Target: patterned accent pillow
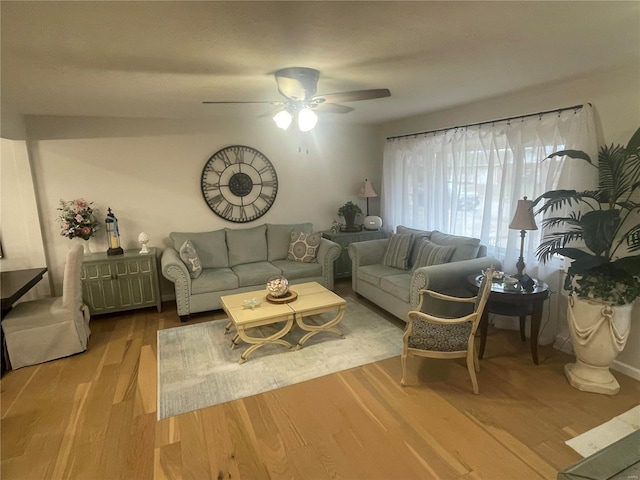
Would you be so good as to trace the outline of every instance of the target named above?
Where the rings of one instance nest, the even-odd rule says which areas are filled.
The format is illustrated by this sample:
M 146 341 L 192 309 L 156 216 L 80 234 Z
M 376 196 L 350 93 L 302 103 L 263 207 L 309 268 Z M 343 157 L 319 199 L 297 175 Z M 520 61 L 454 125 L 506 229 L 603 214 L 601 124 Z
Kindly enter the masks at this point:
M 383 259 L 383 265 L 393 267 L 405 270 L 408 268 L 408 264 L 409 256 L 414 239 L 413 234 L 392 234 L 387 245 Z
M 421 267 L 448 263 L 456 250 L 456 246 L 440 246 L 428 240 L 424 239 L 420 244 L 415 262 L 412 269 L 412 272 Z
M 189 272 L 191 278 L 195 279 L 199 277 L 202 272 L 202 268 L 201 263 L 199 257 L 195 248 L 190 240 L 186 240 L 180 248 L 179 253 L 180 257 L 185 264 Z
M 317 262 L 317 254 L 321 239 L 321 233 L 306 233 L 293 230 L 290 237 L 291 239 L 288 251 L 287 259 L 299 262 L 308 263 L 313 263 Z

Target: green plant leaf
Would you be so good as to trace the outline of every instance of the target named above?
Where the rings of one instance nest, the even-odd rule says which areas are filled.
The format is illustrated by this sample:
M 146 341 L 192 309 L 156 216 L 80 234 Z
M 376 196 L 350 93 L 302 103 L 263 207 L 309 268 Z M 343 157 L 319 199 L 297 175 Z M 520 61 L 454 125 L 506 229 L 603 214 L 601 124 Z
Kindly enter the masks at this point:
M 585 213 L 581 219 L 582 230 L 585 243 L 588 249 L 597 255 L 602 255 L 604 252 L 608 258 L 608 251 L 614 241 L 616 233 L 621 222 L 620 211 L 616 209 L 610 210 L 597 210 Z
M 591 164 L 592 164 L 591 158 L 589 156 L 586 152 L 578 150 L 565 150 L 561 151 L 555 152 L 546 157 L 545 160 L 558 156 L 567 156 L 571 158 L 584 160 Z
M 635 152 L 640 151 L 640 128 L 638 128 L 634 134 L 632 136 L 626 148 L 627 152 L 632 153 L 630 152 Z
M 623 270 L 630 275 L 636 276 L 640 276 L 640 255 L 633 256 L 629 256 L 618 259 L 611 264 L 617 268 Z
M 589 272 L 595 268 L 605 265 L 610 263 L 609 259 L 605 257 L 596 255 L 587 255 L 575 259 L 571 264 L 568 270 L 570 274 L 575 275 L 581 275 Z

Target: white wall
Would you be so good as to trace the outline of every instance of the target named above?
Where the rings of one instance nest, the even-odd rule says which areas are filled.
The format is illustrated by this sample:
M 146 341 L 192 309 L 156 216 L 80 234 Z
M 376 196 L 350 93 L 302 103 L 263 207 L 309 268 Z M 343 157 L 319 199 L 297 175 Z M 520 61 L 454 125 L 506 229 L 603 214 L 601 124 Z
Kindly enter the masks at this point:
M 640 65 L 636 64 L 616 71 L 599 72 L 587 77 L 543 85 L 531 89 L 438 112 L 404 119 L 379 126 L 378 139 L 380 153 L 386 137 L 463 125 L 572 106 L 589 102 L 594 106 L 598 124 L 599 144 L 621 143 L 625 145 L 640 125 Z M 633 313 L 634 319 L 626 348 L 618 357 L 614 368 L 640 379 L 640 301 L 637 301 Z M 552 318 L 544 335 L 556 336 L 556 346 L 567 346 L 568 331 L 566 325 L 566 295 L 556 285 L 556 307 L 551 310 L 557 321 Z
M 280 131 L 269 118 L 246 122 L 232 121 L 219 122 L 79 118 L 27 117 L 27 127 L 46 250 L 53 266 L 63 259 L 71 240 L 59 235 L 56 210 L 60 199 L 69 200 L 81 197 L 92 202 L 102 219 L 110 206 L 119 220 L 122 246 L 126 248 L 140 248 L 137 239 L 141 231 L 149 233 L 150 245 L 161 249 L 167 244 L 170 231 L 207 231 L 226 227 L 245 228 L 265 223 L 313 222 L 315 229 L 328 229 L 336 215 L 337 209 L 348 200 L 356 201 L 364 208 L 365 200 L 356 198 L 364 177 L 380 178 L 380 166 L 376 159 L 376 145 L 373 127 L 334 125 L 327 121 L 319 123 L 312 135 L 301 141 L 295 133 Z M 274 205 L 262 218 L 246 224 L 235 224 L 221 219 L 210 210 L 202 198 L 200 180 L 202 169 L 208 158 L 221 148 L 240 143 L 256 148 L 270 159 L 278 173 L 279 189 Z M 107 250 L 104 230 L 90 241 L 92 251 Z M 56 288 L 59 293 L 63 271 L 51 268 Z M 173 294 L 172 284 L 161 278 L 164 297 Z
M 25 141 L 2 139 L 0 141 L 0 190 L 2 194 L 0 205 L 0 240 L 2 244 L 3 257 L 0 261 L 0 268 L 4 271 L 41 267 L 46 265 L 44 248 L 42 238 L 28 152 Z M 20 300 L 27 300 L 50 294 L 50 288 L 47 275 L 44 280 L 40 282 Z

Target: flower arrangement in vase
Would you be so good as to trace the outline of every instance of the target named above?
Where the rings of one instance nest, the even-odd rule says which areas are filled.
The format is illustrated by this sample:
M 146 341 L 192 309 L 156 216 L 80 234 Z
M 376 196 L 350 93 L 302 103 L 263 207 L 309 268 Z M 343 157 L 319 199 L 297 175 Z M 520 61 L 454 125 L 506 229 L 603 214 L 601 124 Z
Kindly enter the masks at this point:
M 100 224 L 95 217 L 94 212 L 91 206 L 92 202 L 87 202 L 85 199 L 81 198 L 70 201 L 66 201 L 60 200 L 60 206 L 57 210 L 61 212 L 59 216 L 59 221 L 61 230 L 60 235 L 70 239 L 79 238 L 85 240 L 89 240 L 99 228 Z

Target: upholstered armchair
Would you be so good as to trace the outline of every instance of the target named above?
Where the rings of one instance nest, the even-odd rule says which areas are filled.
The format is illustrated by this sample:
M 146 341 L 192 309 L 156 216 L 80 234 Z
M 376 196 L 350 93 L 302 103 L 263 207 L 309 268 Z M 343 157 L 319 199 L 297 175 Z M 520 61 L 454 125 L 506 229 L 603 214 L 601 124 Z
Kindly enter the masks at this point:
M 475 297 L 455 297 L 428 290 L 420 290 L 420 303 L 417 309 L 408 313 L 409 320 L 403 338 L 403 351 L 401 356 L 402 370 L 401 384 L 406 385 L 406 367 L 408 355 L 443 359 L 460 358 L 466 358 L 467 367 L 472 383 L 474 393 L 479 394 L 477 379 L 475 371 L 479 371 L 479 363 L 477 351 L 474 343 L 475 335 L 490 293 L 494 269 L 488 268 Z M 426 294 L 442 301 L 473 304 L 473 312 L 467 315 L 455 318 L 447 318 L 431 315 L 420 311 Z
M 12 369 L 41 363 L 85 351 L 90 333 L 89 324 L 90 316 L 88 307 L 82 302 L 81 270 L 83 255 L 83 247 L 77 244 L 67 254 L 63 279 L 63 297 L 55 297 L 19 303 L 6 315 L 1 324 L 4 333 L 7 350 Z

